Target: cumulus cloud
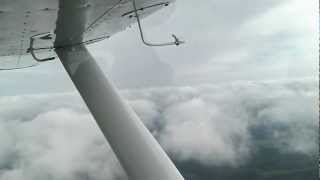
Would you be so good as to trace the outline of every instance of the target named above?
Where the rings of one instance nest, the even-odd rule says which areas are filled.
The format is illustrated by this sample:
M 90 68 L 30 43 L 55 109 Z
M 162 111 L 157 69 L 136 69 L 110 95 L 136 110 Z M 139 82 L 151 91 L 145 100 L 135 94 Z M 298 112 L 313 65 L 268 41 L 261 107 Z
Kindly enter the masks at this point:
M 1 144 L 0 153 L 0 179 L 5 180 L 9 179 L 18 180 L 24 179 L 29 180 L 52 179 L 98 179 L 126 179 L 126 176 L 103 136 L 98 129 L 91 116 L 81 103 L 73 100 L 75 96 L 71 94 L 61 94 L 57 95 L 42 95 L 36 96 L 4 97 L 0 98 L 1 105 L 7 105 L 2 107 L 7 107 L 0 114 L 0 140 Z M 73 104 L 67 102 L 78 102 Z M 78 108 L 80 103 L 82 107 Z
M 252 154 L 256 149 L 258 141 L 270 141 L 267 146 L 275 147 L 284 153 L 295 153 L 313 156 L 317 151 L 317 106 L 318 108 L 316 84 L 313 80 L 306 80 L 286 81 L 233 83 L 222 85 L 206 85 L 194 87 L 174 87 L 128 90 L 122 91 L 123 96 L 127 99 L 149 129 L 175 161 L 183 162 L 192 160 L 207 166 L 239 166 L 250 160 Z M 125 174 L 109 146 L 79 96 L 74 93 L 15 96 L 0 97 L 0 108 L 0 179 L 34 179 L 127 179 Z
M 236 166 L 246 162 L 250 155 L 255 150 L 256 142 L 260 136 L 266 136 L 265 139 L 271 142 L 270 146 L 275 146 L 282 152 L 300 153 L 314 155 L 317 150 L 317 100 L 316 83 L 312 80 L 306 80 L 286 81 L 282 81 L 235 83 L 223 85 L 207 85 L 196 87 L 192 87 L 151 89 L 124 93 L 129 100 L 136 101 L 139 99 L 143 99 L 153 103 L 153 114 L 157 114 L 154 118 L 153 122 L 157 124 L 154 134 L 159 140 L 162 145 L 176 158 L 180 160 L 195 160 L 205 164 L 223 165 L 231 165 Z
M 243 160 L 244 156 L 248 155 L 249 147 L 249 138 L 247 130 L 247 122 L 231 113 L 227 114 L 224 112 L 215 104 L 208 102 L 201 98 L 195 98 L 170 107 L 166 112 L 164 116 L 167 122 L 160 140 L 169 151 L 177 155 L 179 159 L 183 160 L 194 159 L 207 164 L 237 164 L 238 160 Z

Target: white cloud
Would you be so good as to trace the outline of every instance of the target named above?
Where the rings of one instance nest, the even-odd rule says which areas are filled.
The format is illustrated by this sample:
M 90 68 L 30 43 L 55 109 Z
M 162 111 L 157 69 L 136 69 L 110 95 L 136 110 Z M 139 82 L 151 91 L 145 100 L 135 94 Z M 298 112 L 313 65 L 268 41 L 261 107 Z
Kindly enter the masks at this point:
M 285 153 L 291 152 L 312 155 L 317 152 L 317 100 L 316 82 L 308 80 L 297 80 L 295 81 L 285 81 L 236 83 L 221 85 L 206 85 L 194 87 L 181 87 L 153 88 L 137 90 L 127 90 L 122 92 L 141 118 L 150 129 L 166 150 L 175 160 L 182 161 L 194 160 L 205 165 L 227 165 L 236 166 L 247 161 L 254 149 L 253 144 L 256 140 L 251 131 L 252 127 L 262 127 L 270 132 L 267 137 L 279 150 Z M 78 95 L 71 93 L 58 94 L 14 96 L 0 97 L 0 180 L 15 179 L 33 180 L 50 178 L 59 179 L 84 179 L 88 177 L 94 179 L 126 179 L 123 171 L 100 131 Z
M 165 113 L 166 122 L 166 126 L 160 140 L 167 149 L 178 156 L 182 160 L 194 159 L 207 164 L 238 164 L 238 160 L 243 160 L 243 157 L 249 153 L 249 138 L 247 130 L 247 122 L 239 117 L 231 117 L 235 114 L 231 113 L 227 114 L 221 110 L 216 104 L 211 104 L 200 98 L 195 98 L 169 108 Z M 237 143 L 233 142 L 236 138 Z
M 153 121 L 159 126 L 155 134 L 158 138 L 163 146 L 175 157 L 181 160 L 196 160 L 205 164 L 218 164 L 239 165 L 239 163 L 245 163 L 254 149 L 252 142 L 255 137 L 251 133 L 253 127 L 264 127 L 271 133 L 266 135 L 268 140 L 272 142 L 280 150 L 285 152 L 309 154 L 313 156 L 316 151 L 317 123 L 317 101 L 316 81 L 308 79 L 303 80 L 287 81 L 251 82 L 245 83 L 241 82 L 215 86 L 216 85 L 207 85 L 195 87 L 168 88 L 127 91 L 123 94 L 129 99 L 137 102 L 137 99 L 151 101 L 157 108 L 157 115 Z M 278 126 L 285 128 L 284 130 L 278 129 Z M 137 112 L 143 116 L 143 113 Z
M 0 140 L 3 148 L 0 148 L 0 180 L 15 179 L 24 179 L 28 180 L 47 179 L 88 179 L 106 179 L 126 178 L 122 169 L 95 123 L 90 114 L 86 111 L 79 111 L 76 103 L 70 107 L 64 104 L 66 98 L 72 101 L 73 95 L 69 94 L 65 95 L 57 95 L 22 97 L 11 97 L 14 103 L 6 105 L 12 107 L 20 103 L 25 105 L 29 111 L 36 114 L 28 117 L 27 112 L 21 112 L 14 115 L 15 119 L 3 119 L 2 113 L 0 116 L 1 122 L 1 136 Z M 41 101 L 49 101 L 46 105 L 51 106 L 55 104 L 60 104 L 55 108 L 48 108 L 42 112 L 37 109 L 41 107 Z M 31 106 L 26 105 L 30 98 L 35 103 Z M 1 98 L 1 103 L 4 98 L 7 103 L 10 97 Z M 10 113 L 17 113 L 18 111 Z
M 156 104 L 151 101 L 143 99 L 139 100 L 134 100 L 130 101 L 130 104 L 133 108 L 136 113 L 138 113 L 141 119 L 148 128 L 151 129 L 155 128 L 154 126 L 156 122 L 155 121 L 159 116 L 160 113 L 158 112 Z

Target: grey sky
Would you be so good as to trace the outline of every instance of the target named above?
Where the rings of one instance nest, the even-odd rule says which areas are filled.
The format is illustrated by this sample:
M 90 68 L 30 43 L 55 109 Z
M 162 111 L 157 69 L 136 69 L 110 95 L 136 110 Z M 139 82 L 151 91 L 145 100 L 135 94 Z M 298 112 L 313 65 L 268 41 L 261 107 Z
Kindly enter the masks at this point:
M 143 21 L 147 38 L 154 41 L 164 41 L 171 40 L 170 34 L 174 33 L 188 42 L 180 47 L 148 48 L 140 42 L 137 27 L 133 26 L 125 31 L 115 35 L 110 39 L 95 45 L 91 45 L 90 49 L 95 57 L 99 60 L 101 66 L 120 88 L 160 86 L 169 85 L 191 85 L 207 83 L 219 83 L 248 80 L 257 81 L 262 80 L 289 79 L 313 77 L 318 69 L 317 63 L 318 53 L 318 31 L 319 23 L 318 16 L 317 1 L 304 2 L 300 0 L 262 1 L 253 1 L 249 0 L 238 2 L 228 1 L 205 1 L 199 2 L 187 0 L 177 2 Z M 0 79 L 4 88 L 2 94 L 30 93 L 48 91 L 69 91 L 73 89 L 59 62 L 46 63 L 34 68 L 10 72 L 0 72 Z

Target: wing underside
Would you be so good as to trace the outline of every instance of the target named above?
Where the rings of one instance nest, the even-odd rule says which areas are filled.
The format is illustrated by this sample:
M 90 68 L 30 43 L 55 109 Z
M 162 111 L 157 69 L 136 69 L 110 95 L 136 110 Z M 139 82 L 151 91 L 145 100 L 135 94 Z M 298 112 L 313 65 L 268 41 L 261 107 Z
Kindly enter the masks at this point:
M 30 55 L 30 49 L 34 49 L 35 53 L 40 57 L 52 56 L 54 52 L 53 48 L 73 45 L 78 44 L 88 44 L 109 38 L 114 34 L 127 28 L 131 24 L 135 23 L 134 13 L 131 0 L 38 0 L 26 0 L 22 1 L 2 0 L 0 8 L 0 57 L 0 69 L 6 69 L 32 66 L 36 63 Z M 136 0 L 139 12 L 142 18 L 149 15 L 162 7 L 171 0 Z M 59 39 L 56 39 L 57 31 L 57 24 L 59 23 L 58 18 L 63 13 L 63 19 L 65 24 L 59 26 L 66 26 L 60 34 Z M 71 28 L 71 24 L 78 29 Z M 30 42 L 33 40 L 32 45 Z

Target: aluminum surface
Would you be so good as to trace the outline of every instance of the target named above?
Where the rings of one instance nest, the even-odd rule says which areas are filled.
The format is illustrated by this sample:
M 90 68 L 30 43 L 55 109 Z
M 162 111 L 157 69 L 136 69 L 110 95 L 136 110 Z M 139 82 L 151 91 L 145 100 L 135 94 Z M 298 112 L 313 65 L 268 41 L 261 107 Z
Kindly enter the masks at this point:
M 52 39 L 39 39 L 35 41 L 34 48 L 39 49 L 36 53 L 44 57 L 53 55 L 53 51 L 49 48 L 55 46 L 66 46 L 84 42 L 89 42 L 96 39 L 106 39 L 118 32 L 125 30 L 130 25 L 136 22 L 135 18 L 132 18 L 132 2 L 128 0 L 65 0 L 61 1 L 57 0 L 0 0 L 0 56 L 6 56 L 0 59 L 0 69 L 6 65 L 10 65 L 13 67 L 18 67 L 22 65 L 26 66 L 33 63 L 32 58 L 24 55 L 29 55 L 28 49 L 30 46 L 30 38 L 38 34 L 47 33 L 52 33 Z M 144 17 L 163 7 L 164 6 L 152 6 L 156 4 L 173 1 L 171 0 L 137 0 L 137 5 L 140 10 L 141 17 Z M 75 22 L 81 22 L 82 27 L 78 29 L 72 28 L 66 31 L 65 36 L 56 41 L 57 23 L 63 23 L 67 26 L 76 25 Z M 79 16 L 66 17 L 63 22 L 58 20 L 58 12 L 75 13 Z M 68 8 L 71 12 L 59 11 L 64 8 Z M 143 8 L 150 6 L 152 8 Z M 11 61 L 7 59 L 12 59 Z

